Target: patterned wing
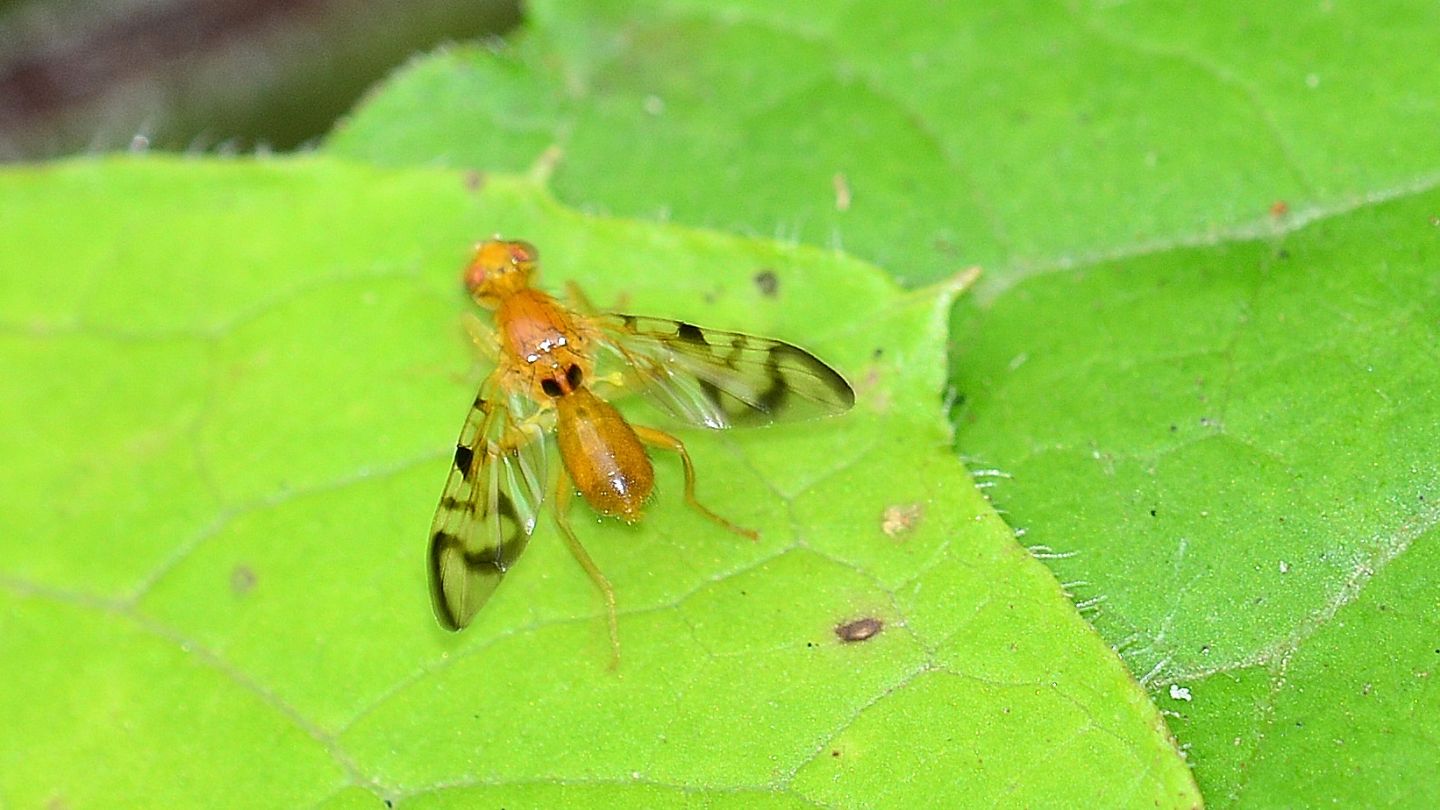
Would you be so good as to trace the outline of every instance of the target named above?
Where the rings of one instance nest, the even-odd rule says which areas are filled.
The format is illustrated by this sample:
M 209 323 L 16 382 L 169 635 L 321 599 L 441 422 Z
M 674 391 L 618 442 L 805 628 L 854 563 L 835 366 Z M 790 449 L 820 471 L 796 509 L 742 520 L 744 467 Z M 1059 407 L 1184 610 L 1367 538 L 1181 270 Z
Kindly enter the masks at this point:
M 737 333 L 706 329 L 678 321 L 610 313 L 599 320 L 606 335 L 601 345 L 619 355 L 648 398 L 663 410 L 687 422 L 712 429 L 758 425 L 837 414 L 848 410 L 854 403 L 854 391 L 840 374 L 807 351 L 786 342 Z
M 428 554 L 429 583 L 436 617 L 441 625 L 452 631 L 464 628 L 487 601 L 507 571 L 526 547 L 545 496 L 547 452 L 545 431 L 536 420 L 519 421 L 518 416 L 533 414 L 536 406 L 527 399 L 513 396 L 508 402 L 486 396 L 489 383 L 477 397 L 457 443 L 452 468 L 433 521 Z

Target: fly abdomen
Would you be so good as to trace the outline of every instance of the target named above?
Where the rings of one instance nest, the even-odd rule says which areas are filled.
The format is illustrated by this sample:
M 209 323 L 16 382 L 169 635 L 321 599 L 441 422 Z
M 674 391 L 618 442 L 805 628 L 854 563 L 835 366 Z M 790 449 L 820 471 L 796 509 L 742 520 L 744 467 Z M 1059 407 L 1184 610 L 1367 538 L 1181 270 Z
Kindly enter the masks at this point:
M 554 400 L 557 410 L 557 440 L 564 465 L 575 486 L 595 511 L 630 522 L 638 520 L 643 506 L 654 488 L 653 468 L 645 448 L 631 427 L 613 406 L 595 396 L 588 388 L 578 387 Z

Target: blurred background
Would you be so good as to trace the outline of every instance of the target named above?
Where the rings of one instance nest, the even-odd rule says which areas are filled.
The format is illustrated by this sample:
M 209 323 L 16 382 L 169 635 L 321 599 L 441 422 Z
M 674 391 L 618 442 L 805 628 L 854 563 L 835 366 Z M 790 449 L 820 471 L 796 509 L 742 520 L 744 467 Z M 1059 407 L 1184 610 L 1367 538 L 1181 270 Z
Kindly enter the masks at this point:
M 412 55 L 444 43 L 506 34 L 520 22 L 519 0 L 0 0 L 0 161 L 36 160 L 71 153 L 145 146 L 162 149 L 215 151 L 296 148 L 324 134 L 367 88 Z

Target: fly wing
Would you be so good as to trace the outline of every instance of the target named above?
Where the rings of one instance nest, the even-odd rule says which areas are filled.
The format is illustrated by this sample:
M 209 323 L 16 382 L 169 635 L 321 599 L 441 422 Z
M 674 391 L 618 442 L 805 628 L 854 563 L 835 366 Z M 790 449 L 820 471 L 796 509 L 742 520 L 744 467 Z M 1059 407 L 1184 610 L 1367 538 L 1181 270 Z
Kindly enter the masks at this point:
M 535 412 L 534 404 L 520 396 L 508 401 L 486 397 L 488 384 L 476 399 L 456 446 L 453 465 L 432 524 L 427 562 L 433 607 L 439 624 L 452 631 L 465 627 L 490 597 L 504 575 L 526 547 L 545 496 L 547 459 L 545 432 L 535 420 L 517 421 L 516 413 Z
M 647 398 L 663 410 L 691 424 L 716 429 L 812 418 L 842 413 L 854 405 L 854 391 L 840 374 L 804 349 L 782 341 L 731 332 L 701 328 L 685 322 L 612 313 L 599 318 L 604 334 L 602 345 L 618 355 Z

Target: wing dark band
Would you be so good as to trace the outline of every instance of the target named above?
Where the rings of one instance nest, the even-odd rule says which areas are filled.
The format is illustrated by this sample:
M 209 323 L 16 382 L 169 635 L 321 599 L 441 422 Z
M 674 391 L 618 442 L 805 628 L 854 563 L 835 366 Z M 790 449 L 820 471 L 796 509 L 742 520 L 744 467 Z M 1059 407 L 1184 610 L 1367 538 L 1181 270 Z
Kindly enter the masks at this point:
M 839 373 L 810 353 L 790 343 L 738 333 L 706 329 L 690 323 L 618 314 L 608 316 L 605 325 L 613 337 L 611 344 L 634 369 L 645 393 L 661 408 L 691 423 L 713 428 L 767 424 L 778 421 L 810 418 L 844 412 L 854 405 L 854 391 Z
M 427 572 L 435 615 L 444 628 L 455 631 L 469 624 L 527 545 L 538 510 L 544 498 L 546 455 L 544 431 L 533 425 L 516 425 L 513 409 L 528 405 L 523 399 L 510 405 L 480 396 L 470 414 L 454 452 L 452 468 L 433 520 L 427 558 Z

